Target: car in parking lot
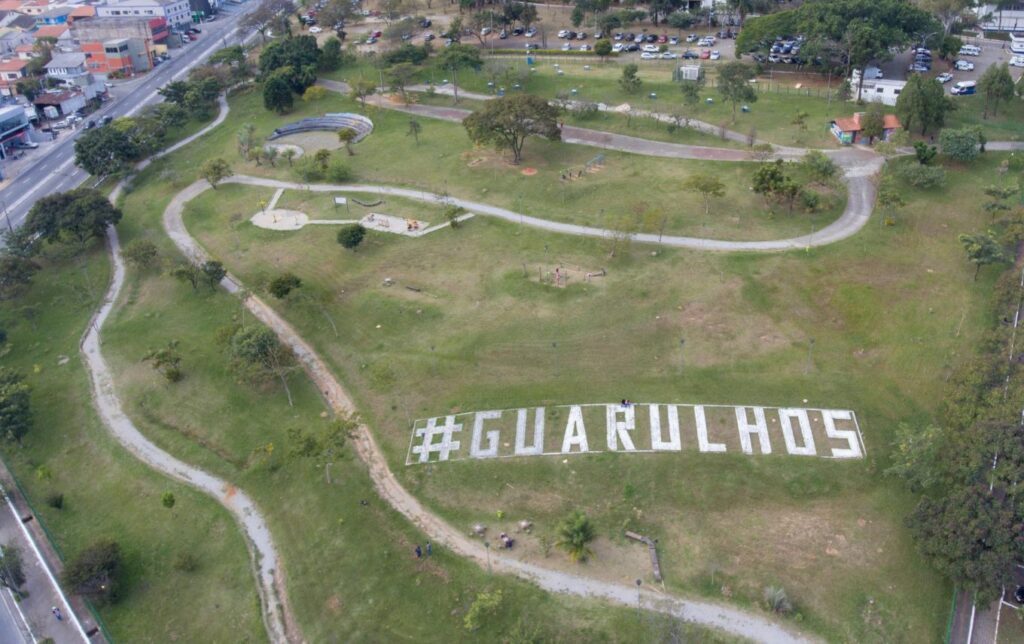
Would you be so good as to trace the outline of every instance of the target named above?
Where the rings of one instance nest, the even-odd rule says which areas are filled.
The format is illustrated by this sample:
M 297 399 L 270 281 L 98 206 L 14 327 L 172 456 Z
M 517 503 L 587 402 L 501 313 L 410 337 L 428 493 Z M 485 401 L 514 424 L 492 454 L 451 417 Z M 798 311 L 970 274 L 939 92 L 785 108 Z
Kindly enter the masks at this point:
M 612 51 L 616 53 L 619 53 L 625 50 L 625 45 L 623 45 L 620 41 L 619 43 L 615 43 L 612 47 Z
M 950 88 L 950 93 L 954 95 L 971 95 L 976 93 L 976 81 L 959 81 Z
M 508 31 L 504 29 L 503 28 L 499 34 L 499 39 L 507 39 L 509 36 Z
M 561 51 L 571 51 L 572 49 L 572 45 L 568 43 L 566 43 L 561 46 Z
M 585 40 L 588 36 L 589 35 L 585 32 L 579 32 L 575 37 L 579 40 Z
M 696 51 L 692 50 L 686 50 L 682 55 L 682 59 L 699 59 L 699 55 Z
M 702 50 L 699 55 L 700 59 L 706 60 L 710 58 L 711 52 L 708 50 Z
M 432 22 L 429 18 L 424 18 L 420 21 L 419 26 L 422 28 L 428 28 L 432 26 Z
M 952 74 L 948 72 L 945 72 L 938 75 L 935 80 L 943 84 L 950 82 L 953 78 Z
M 927 72 L 931 70 L 931 66 L 926 64 L 916 62 L 911 64 L 908 68 L 908 72 L 919 73 L 923 73 Z
M 640 46 L 638 44 L 634 43 L 630 43 L 626 45 L 625 44 L 624 50 L 628 52 L 636 52 L 640 50 Z
M 713 50 L 710 54 L 710 60 L 719 60 L 721 56 L 719 51 L 717 50 Z
M 668 51 L 660 53 L 660 58 L 666 60 L 672 60 L 677 58 L 677 55 L 675 53 Z
M 568 36 L 569 30 L 565 29 L 561 29 L 557 34 L 557 38 L 565 38 Z
M 981 53 L 981 48 L 977 46 L 973 45 L 963 45 L 959 51 L 958 56 L 964 56 L 966 55 L 971 56 L 979 56 Z
M 668 36 L 665 34 L 663 34 L 658 37 L 658 43 L 659 43 L 663 44 L 668 42 Z
M 321 27 L 317 26 L 312 26 L 308 31 L 312 34 L 318 34 L 322 32 L 323 30 Z
M 658 54 L 651 52 L 644 51 L 646 52 L 641 53 L 640 58 L 644 60 L 653 60 L 658 58 Z
M 39 144 L 35 142 L 18 139 L 12 143 L 13 147 L 17 149 L 35 149 L 39 147 Z
M 974 63 L 969 61 L 963 60 L 957 60 L 954 64 L 954 68 L 959 71 L 974 71 L 975 67 Z
M 669 38 L 669 44 L 674 45 L 678 45 L 680 41 L 679 37 L 675 36 L 673 36 Z
M 534 27 L 530 27 L 530 28 L 526 30 L 525 35 L 527 38 L 531 38 L 535 36 L 538 30 Z
M 651 44 L 645 44 L 642 48 L 642 52 L 652 53 L 656 53 L 659 49 L 657 45 Z
M 619 41 L 623 40 L 624 34 L 621 32 L 617 32 L 613 34 L 613 40 L 615 41 Z
M 1024 55 L 1016 55 L 1011 58 L 1009 62 L 1010 66 L 1020 67 L 1024 67 Z
M 695 34 L 689 34 L 685 39 L 687 43 L 692 43 L 697 41 L 699 37 Z
M 588 44 L 582 44 L 584 45 L 580 45 L 579 50 L 580 51 L 591 51 L 592 47 Z

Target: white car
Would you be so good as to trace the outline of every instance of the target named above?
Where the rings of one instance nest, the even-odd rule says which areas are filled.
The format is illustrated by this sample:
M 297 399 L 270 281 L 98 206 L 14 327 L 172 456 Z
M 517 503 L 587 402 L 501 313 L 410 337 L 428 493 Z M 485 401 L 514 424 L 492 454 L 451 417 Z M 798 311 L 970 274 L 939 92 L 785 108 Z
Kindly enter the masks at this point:
M 658 55 L 656 53 L 646 52 L 641 53 L 640 58 L 644 60 L 653 60 L 658 59 Z
M 582 44 L 584 45 L 580 45 L 579 50 L 582 51 L 590 51 L 592 47 L 588 44 Z
M 566 43 L 562 45 L 560 49 L 563 51 L 571 51 L 572 49 L 572 45 L 568 43 Z
M 618 53 L 622 52 L 625 48 L 625 46 L 620 42 L 613 44 L 612 50 L 613 52 Z
M 658 46 L 653 44 L 647 44 L 642 46 L 642 51 L 648 53 L 657 53 L 659 50 Z
M 976 68 L 973 62 L 962 60 L 957 60 L 954 66 L 956 70 L 961 71 L 972 71 Z
M 946 72 L 936 76 L 936 80 L 941 83 L 944 84 L 952 81 L 953 77 L 951 73 Z
M 660 54 L 660 58 L 663 59 L 668 60 L 672 60 L 677 58 L 676 54 L 672 52 L 667 51 Z
M 525 31 L 525 37 L 530 38 L 534 37 L 537 33 L 537 29 L 535 27 L 531 27 Z
M 492 31 L 490 27 L 483 27 L 480 32 L 480 36 L 482 37 L 486 36 L 492 32 L 490 31 Z
M 566 38 L 569 32 L 569 31 L 565 29 L 558 31 L 557 37 L 560 38 Z
M 1016 55 L 1018 56 L 1013 56 L 1009 62 L 1010 66 L 1020 67 L 1024 67 L 1024 55 Z
M 721 57 L 720 52 L 717 50 L 713 50 L 710 54 L 710 60 L 719 60 Z
M 309 33 L 314 34 L 318 34 L 322 32 L 324 30 L 320 27 L 318 26 L 314 26 L 309 28 Z

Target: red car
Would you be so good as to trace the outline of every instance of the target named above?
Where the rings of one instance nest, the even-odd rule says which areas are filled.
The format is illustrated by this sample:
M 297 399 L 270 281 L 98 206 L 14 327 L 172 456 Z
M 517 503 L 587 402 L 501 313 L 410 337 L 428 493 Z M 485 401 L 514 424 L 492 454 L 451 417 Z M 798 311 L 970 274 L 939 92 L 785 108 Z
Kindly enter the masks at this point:
M 667 35 L 663 34 L 658 38 L 658 43 L 667 43 L 668 38 Z
M 377 38 L 381 38 L 382 36 L 382 31 L 377 30 L 379 31 L 374 31 L 371 35 L 372 37 Z
M 710 51 L 708 50 L 701 50 L 700 55 L 700 59 L 709 59 L 710 57 Z

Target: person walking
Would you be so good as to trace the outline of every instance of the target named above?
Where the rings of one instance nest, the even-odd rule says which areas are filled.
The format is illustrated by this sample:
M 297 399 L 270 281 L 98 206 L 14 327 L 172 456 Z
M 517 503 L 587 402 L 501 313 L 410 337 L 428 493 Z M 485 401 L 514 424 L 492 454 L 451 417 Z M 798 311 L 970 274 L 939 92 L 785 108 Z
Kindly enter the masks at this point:
M 432 546 L 429 540 L 426 544 L 426 554 L 429 558 L 432 554 Z
M 58 607 L 54 606 L 55 607 L 52 607 L 51 611 L 58 621 L 62 621 L 63 618 L 60 610 Z
M 417 558 L 418 559 L 422 558 L 422 550 L 419 544 L 417 544 L 414 551 Z

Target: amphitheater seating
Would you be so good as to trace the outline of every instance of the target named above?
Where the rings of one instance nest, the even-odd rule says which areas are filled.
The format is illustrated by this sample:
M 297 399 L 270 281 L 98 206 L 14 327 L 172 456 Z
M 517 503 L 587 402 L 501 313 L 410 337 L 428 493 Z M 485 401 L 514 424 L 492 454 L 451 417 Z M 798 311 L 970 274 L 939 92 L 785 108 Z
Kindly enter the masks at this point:
M 355 131 L 357 135 L 354 141 L 359 142 L 373 131 L 373 122 L 362 115 L 351 113 L 328 113 L 323 116 L 306 118 L 277 128 L 267 139 L 272 140 L 293 134 L 311 131 L 336 131 L 347 128 Z

